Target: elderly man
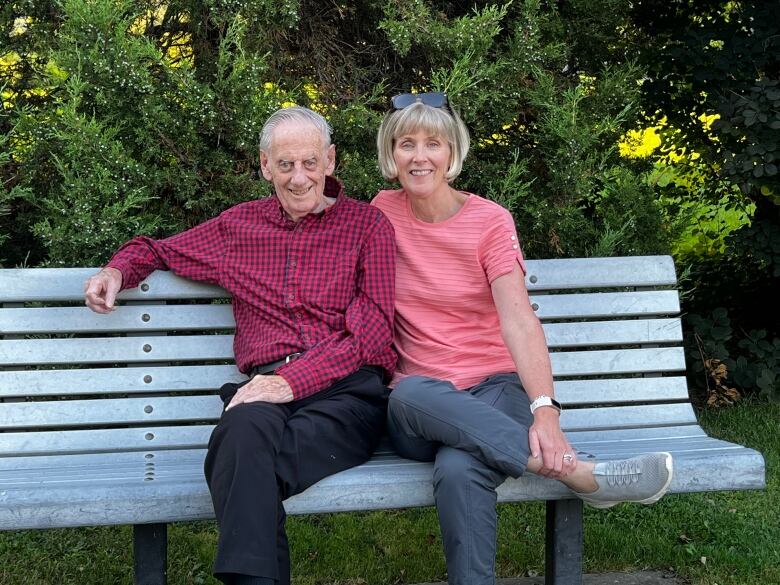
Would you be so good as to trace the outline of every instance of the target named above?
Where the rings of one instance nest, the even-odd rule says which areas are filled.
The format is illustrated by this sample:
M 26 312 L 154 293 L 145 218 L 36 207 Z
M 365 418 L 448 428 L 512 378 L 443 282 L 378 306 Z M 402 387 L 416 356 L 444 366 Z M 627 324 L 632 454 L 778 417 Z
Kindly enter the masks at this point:
M 295 107 L 277 111 L 267 120 L 260 137 L 261 173 L 274 185 L 275 197 L 240 204 L 196 227 L 161 241 L 139 236 L 121 247 L 106 266 L 86 282 L 86 305 L 100 314 L 112 311 L 117 291 L 134 286 L 156 269 L 168 269 L 185 278 L 216 284 L 231 292 L 236 325 L 234 352 L 239 369 L 250 377 L 244 384 L 225 384 L 220 391 L 226 408 L 209 441 L 205 470 L 220 531 L 214 573 L 225 584 L 289 584 L 289 556 L 282 501 L 327 476 L 368 460 L 384 428 L 387 394 L 382 378 L 395 367 L 395 354 L 391 348 L 393 323 L 395 250 L 392 226 L 377 209 L 346 197 L 339 183 L 331 177 L 336 162 L 327 121 L 311 110 Z

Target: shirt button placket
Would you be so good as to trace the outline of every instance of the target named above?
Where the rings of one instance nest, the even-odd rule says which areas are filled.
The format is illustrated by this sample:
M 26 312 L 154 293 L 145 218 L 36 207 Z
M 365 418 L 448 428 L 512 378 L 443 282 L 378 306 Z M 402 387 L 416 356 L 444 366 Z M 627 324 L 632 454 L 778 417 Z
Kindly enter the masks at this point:
M 299 290 L 300 276 L 298 271 L 299 261 L 299 252 L 297 248 L 298 242 L 306 236 L 303 232 L 303 224 L 304 220 L 298 223 L 292 233 L 292 242 L 288 258 L 288 281 L 290 293 L 288 293 L 288 306 L 296 323 L 299 333 L 305 343 L 305 332 L 304 334 L 303 312 L 300 306 L 300 299 Z M 298 298 L 296 304 L 296 296 Z
M 296 245 L 300 231 L 300 223 L 297 223 L 290 234 L 291 244 L 288 253 L 287 264 L 286 269 L 288 290 L 286 299 L 288 308 L 292 309 L 295 302 L 297 287 L 297 252 Z

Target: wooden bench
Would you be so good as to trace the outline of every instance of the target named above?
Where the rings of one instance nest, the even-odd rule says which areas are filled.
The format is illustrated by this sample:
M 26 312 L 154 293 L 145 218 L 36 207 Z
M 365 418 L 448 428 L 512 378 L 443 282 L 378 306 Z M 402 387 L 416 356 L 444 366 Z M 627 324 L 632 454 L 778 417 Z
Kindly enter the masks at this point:
M 163 272 L 155 273 L 138 288 L 121 294 L 122 304 L 111 316 L 93 314 L 82 305 L 83 283 L 96 269 L 0 269 L 0 530 L 134 524 L 135 583 L 165 584 L 167 522 L 213 519 L 213 511 L 202 468 L 207 440 L 222 408 L 215 391 L 226 381 L 243 378 L 232 364 L 232 314 L 225 291 L 189 282 Z M 764 460 L 758 452 L 706 436 L 697 421 L 688 397 L 674 265 L 670 257 L 620 258 L 528 261 L 527 283 L 535 310 L 543 321 L 552 358 L 557 394 L 565 409 L 561 421 L 572 443 L 587 457 L 620 458 L 648 451 L 666 450 L 674 454 L 675 473 L 670 492 L 759 489 L 765 486 Z M 291 514 L 412 507 L 432 505 L 431 465 L 405 460 L 382 448 L 369 463 L 328 478 L 284 503 Z M 546 583 L 576 585 L 582 581 L 582 505 L 560 483 L 528 475 L 500 486 L 500 502 L 547 500 Z

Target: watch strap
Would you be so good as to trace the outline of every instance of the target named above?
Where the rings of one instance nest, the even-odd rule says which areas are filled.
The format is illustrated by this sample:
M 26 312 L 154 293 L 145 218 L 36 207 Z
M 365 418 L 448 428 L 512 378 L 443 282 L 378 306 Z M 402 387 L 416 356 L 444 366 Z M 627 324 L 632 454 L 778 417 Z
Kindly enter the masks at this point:
M 553 398 L 547 395 L 539 395 L 530 405 L 530 409 L 532 414 L 539 408 L 545 406 L 549 406 L 555 408 L 560 414 L 562 408 L 559 402 Z

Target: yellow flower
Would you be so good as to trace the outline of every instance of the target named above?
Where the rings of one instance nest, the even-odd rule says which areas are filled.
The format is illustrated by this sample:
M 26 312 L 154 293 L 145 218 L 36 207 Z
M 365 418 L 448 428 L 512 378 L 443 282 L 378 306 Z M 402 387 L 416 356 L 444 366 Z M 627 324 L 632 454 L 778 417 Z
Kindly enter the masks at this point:
M 584 95 L 591 95 L 595 92 L 596 86 L 595 87 L 596 76 L 590 76 L 580 73 L 578 76 L 580 85 Z
M 17 17 L 14 21 L 13 27 L 9 34 L 10 38 L 11 37 L 22 35 L 26 33 L 29 25 L 33 22 L 31 17 Z
M 305 92 L 310 100 L 313 102 L 317 102 L 319 96 L 319 92 L 316 86 L 310 83 L 306 83 L 303 87 Z

